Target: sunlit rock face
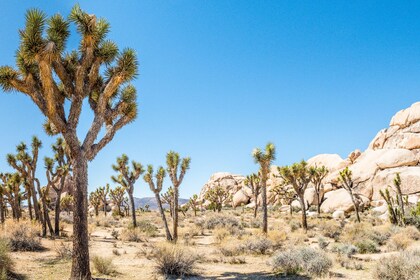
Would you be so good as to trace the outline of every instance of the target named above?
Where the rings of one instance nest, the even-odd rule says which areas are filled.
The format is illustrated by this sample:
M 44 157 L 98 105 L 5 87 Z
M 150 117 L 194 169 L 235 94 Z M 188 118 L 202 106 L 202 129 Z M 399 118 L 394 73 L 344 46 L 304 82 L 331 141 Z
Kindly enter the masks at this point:
M 323 154 L 317 155 L 307 160 L 309 166 L 326 166 L 330 171 L 324 180 L 324 188 L 322 192 L 326 199 L 321 207 L 322 211 L 331 213 L 338 210 L 346 212 L 354 210 L 348 193 L 342 189 L 338 180 L 339 172 L 347 167 L 352 171 L 353 179 L 358 185 L 356 192 L 366 206 L 381 199 L 379 192 L 388 186 L 392 186 L 395 175 L 399 172 L 402 183 L 402 192 L 411 198 L 420 196 L 420 101 L 401 111 L 392 116 L 389 127 L 378 132 L 365 151 L 355 150 L 344 159 L 337 154 Z M 210 179 L 203 187 L 200 194 L 200 198 L 204 199 L 205 193 L 211 188 L 219 185 L 227 189 L 232 198 L 228 203 L 235 207 L 246 204 L 250 205 L 261 204 L 260 198 L 255 203 L 251 190 L 244 185 L 245 176 L 223 172 L 213 174 Z M 277 166 L 272 166 L 267 184 L 268 204 L 283 204 L 271 191 L 275 187 L 283 182 L 278 176 Z M 310 205 L 317 205 L 317 200 L 313 186 L 309 185 L 305 193 L 305 200 Z

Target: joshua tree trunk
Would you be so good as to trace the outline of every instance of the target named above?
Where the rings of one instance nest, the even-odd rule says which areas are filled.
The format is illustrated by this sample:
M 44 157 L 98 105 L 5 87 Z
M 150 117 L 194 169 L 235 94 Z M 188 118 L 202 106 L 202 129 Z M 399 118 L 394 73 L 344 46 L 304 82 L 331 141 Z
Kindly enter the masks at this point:
M 178 187 L 175 187 L 174 185 L 174 192 L 173 211 L 173 241 L 176 242 L 178 237 L 178 203 L 179 191 Z
M 34 211 L 36 221 L 37 220 L 41 221 L 41 216 L 39 207 L 36 195 L 35 187 L 33 182 L 32 181 L 30 188 L 31 188 L 32 200 Z
M 321 204 L 321 200 L 320 195 L 321 194 L 317 193 L 317 212 L 319 216 L 321 213 L 320 208 Z
M 134 199 L 132 191 L 131 193 L 129 193 L 130 204 L 131 210 L 132 219 L 133 227 L 137 227 L 136 217 L 136 213 Z
M 257 216 L 258 207 L 258 203 L 257 198 L 255 198 L 255 202 L 254 213 L 254 218 L 258 217 Z
M 74 221 L 73 226 L 73 248 L 72 269 L 70 279 L 73 280 L 92 280 L 91 276 L 89 260 L 88 237 L 87 205 L 88 169 L 88 164 L 86 159 L 80 154 L 78 157 L 73 159 L 74 184 L 74 204 L 73 217 Z
M 359 206 L 354 197 L 354 195 L 350 190 L 350 194 L 352 201 L 353 204 L 355 209 L 357 220 L 360 224 L 361 221 L 359 213 Z
M 30 220 L 33 220 L 33 211 L 32 209 L 31 196 L 29 191 L 28 198 L 28 208 Z
M 0 194 L 0 220 L 1 224 L 4 224 L 5 220 L 4 205 L 4 199 L 2 194 Z
M 60 221 L 61 203 L 61 197 L 62 191 L 63 190 L 59 189 L 56 195 L 55 210 L 55 235 L 58 236 L 60 235 Z
M 304 199 L 304 195 L 302 194 L 300 195 L 299 196 L 299 201 L 301 206 L 302 212 L 302 226 L 305 231 L 306 233 L 308 228 L 307 224 L 306 209 L 306 207 Z
M 160 197 L 159 192 L 155 192 L 155 195 L 158 206 L 165 229 L 166 237 L 168 241 L 172 241 L 172 237 L 170 232 L 169 229 L 168 225 L 164 211 Z
M 267 199 L 266 186 L 266 182 L 263 178 L 262 183 L 261 189 L 262 193 L 262 199 L 263 217 L 263 233 L 265 233 L 265 235 L 268 231 L 268 224 L 267 205 Z

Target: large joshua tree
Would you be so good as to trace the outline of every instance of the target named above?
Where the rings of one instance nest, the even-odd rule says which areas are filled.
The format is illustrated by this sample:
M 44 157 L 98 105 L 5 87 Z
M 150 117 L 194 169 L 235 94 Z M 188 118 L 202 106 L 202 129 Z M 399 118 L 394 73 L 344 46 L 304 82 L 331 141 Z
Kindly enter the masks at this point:
M 138 65 L 135 53 L 132 49 L 118 50 L 117 44 L 105 39 L 111 27 L 108 22 L 84 11 L 76 4 L 67 20 L 58 14 L 48 18 L 43 12 L 35 9 L 27 11 L 25 28 L 19 31 L 20 37 L 20 45 L 16 53 L 16 69 L 9 66 L 0 67 L 0 85 L 4 91 L 18 91 L 30 97 L 46 118 L 45 129 L 50 135 L 61 134 L 67 143 L 73 167 L 75 189 L 74 196 L 73 253 L 71 274 L 70 279 L 91 279 L 88 244 L 87 207 L 88 163 L 113 139 L 116 132 L 135 119 L 137 114 L 136 103 L 136 89 L 128 83 L 137 75 Z M 88 101 L 94 117 L 86 136 L 79 140 L 78 126 L 84 100 Z M 69 23 L 74 23 L 81 38 L 79 46 L 76 51 L 66 52 L 66 43 L 70 34 Z
M 307 162 L 302 160 L 302 161 L 298 163 L 294 163 L 293 165 L 289 166 L 282 167 L 278 167 L 278 171 L 281 177 L 286 185 L 291 185 L 296 193 L 301 206 L 302 218 L 302 227 L 306 232 L 308 228 L 307 224 L 306 209 L 306 203 L 304 197 L 305 190 L 307 189 L 308 185 L 311 181 L 312 175 L 309 169 Z
M 137 180 L 145 171 L 142 165 L 138 162 L 132 161 L 132 165 L 131 170 L 129 164 L 129 159 L 127 155 L 123 154 L 122 156 L 117 158 L 117 163 L 111 167 L 120 174 L 117 176 L 112 176 L 111 179 L 115 182 L 121 184 L 125 189 L 128 195 L 130 202 L 130 206 L 131 210 L 133 227 L 137 227 L 136 214 L 135 204 L 134 199 L 134 185 Z
M 191 159 L 188 157 L 181 159 L 178 153 L 173 151 L 169 151 L 166 156 L 167 170 L 170 178 L 173 185 L 174 192 L 173 211 L 173 240 L 176 242 L 178 238 L 178 219 L 179 197 L 179 188 L 182 182 L 186 172 L 190 167 Z
M 160 193 L 162 190 L 163 185 L 163 181 L 166 175 L 165 169 L 163 167 L 159 167 L 155 176 L 152 164 L 147 166 L 147 171 L 143 178 L 144 178 L 145 182 L 148 183 L 151 190 L 155 195 L 156 200 L 161 217 L 164 224 L 165 229 L 166 237 L 168 241 L 172 241 L 172 236 L 169 229 L 164 210 L 162 204 Z M 152 177 L 155 177 L 156 181 L 156 183 L 154 182 L 154 178 Z
M 259 148 L 254 149 L 252 153 L 255 163 L 260 165 L 260 181 L 262 201 L 263 217 L 263 223 L 262 227 L 263 233 L 267 233 L 268 227 L 267 203 L 267 182 L 270 169 L 272 163 L 275 159 L 275 147 L 273 143 L 268 143 L 265 148 L 264 152 Z

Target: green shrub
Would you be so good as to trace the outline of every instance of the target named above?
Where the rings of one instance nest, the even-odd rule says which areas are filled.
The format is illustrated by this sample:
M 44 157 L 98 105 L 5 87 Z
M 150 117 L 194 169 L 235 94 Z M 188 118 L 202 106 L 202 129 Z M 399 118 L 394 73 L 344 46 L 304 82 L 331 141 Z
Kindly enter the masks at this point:
M 378 245 L 377 243 L 372 240 L 368 239 L 364 239 L 366 240 L 361 240 L 355 243 L 355 245 L 358 249 L 358 252 L 362 254 L 375 253 L 379 252 Z
M 141 221 L 137 223 L 137 228 L 147 236 L 150 237 L 155 237 L 158 235 L 159 231 L 157 227 L 149 221 L 147 220 L 141 220 Z
M 261 254 L 263 255 L 273 248 L 273 242 L 270 240 L 264 237 L 259 237 L 255 238 L 250 238 L 246 240 L 245 245 L 246 250 L 255 254 Z

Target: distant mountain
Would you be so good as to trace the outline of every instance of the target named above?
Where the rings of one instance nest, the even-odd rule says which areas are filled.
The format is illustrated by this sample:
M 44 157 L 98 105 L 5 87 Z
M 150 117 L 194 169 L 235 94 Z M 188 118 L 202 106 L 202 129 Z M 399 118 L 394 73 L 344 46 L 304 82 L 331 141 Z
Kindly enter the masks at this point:
M 146 205 L 148 205 L 150 206 L 150 210 L 157 210 L 158 208 L 157 203 L 155 197 L 151 197 L 137 198 L 135 196 L 134 200 L 135 204 L 135 208 L 137 209 Z M 179 200 L 179 205 L 181 205 L 186 203 L 190 200 L 181 198 Z M 163 204 L 163 206 L 165 209 L 169 208 L 169 205 L 167 204 Z

